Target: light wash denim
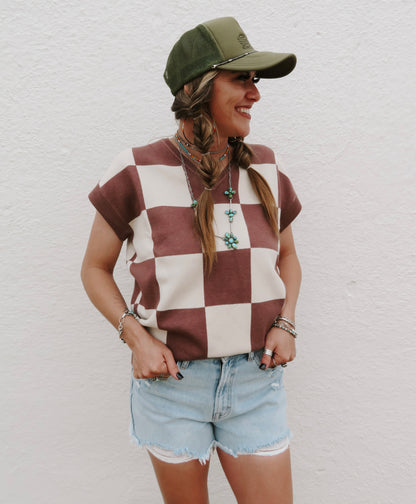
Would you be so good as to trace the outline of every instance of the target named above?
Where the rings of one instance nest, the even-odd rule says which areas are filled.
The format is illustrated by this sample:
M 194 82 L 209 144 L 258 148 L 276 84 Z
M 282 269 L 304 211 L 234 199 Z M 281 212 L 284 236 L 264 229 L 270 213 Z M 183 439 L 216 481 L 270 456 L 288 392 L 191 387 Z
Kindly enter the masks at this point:
M 285 439 L 290 439 L 291 435 L 286 419 L 286 395 L 283 383 L 283 368 L 279 366 L 265 371 L 258 369 L 263 351 L 215 359 L 177 362 L 184 379 L 179 381 L 171 377 L 163 380 L 145 379 L 135 379 L 132 375 L 130 396 L 131 402 L 131 419 L 130 432 L 132 437 L 139 445 L 147 447 L 155 446 L 170 451 L 178 455 L 185 454 L 203 462 L 208 460 L 212 449 L 217 446 L 226 452 L 235 456 L 252 453 L 261 448 L 271 446 Z

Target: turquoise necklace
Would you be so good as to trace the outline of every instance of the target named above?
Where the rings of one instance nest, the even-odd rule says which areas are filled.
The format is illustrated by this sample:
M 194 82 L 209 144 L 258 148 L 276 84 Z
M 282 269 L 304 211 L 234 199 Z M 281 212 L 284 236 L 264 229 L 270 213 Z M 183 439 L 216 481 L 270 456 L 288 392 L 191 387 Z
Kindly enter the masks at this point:
M 231 167 L 229 161 L 228 167 L 229 185 L 228 189 L 224 191 L 224 195 L 228 198 L 229 204 L 229 208 L 225 212 L 228 218 L 229 224 L 229 232 L 226 232 L 222 238 L 229 249 L 234 249 L 234 250 L 238 248 L 238 241 L 237 236 L 233 234 L 232 229 L 232 225 L 234 217 L 238 211 L 232 209 L 232 201 L 233 197 L 236 193 L 236 191 L 232 189 L 231 180 Z
M 176 141 L 178 145 L 185 153 L 187 155 L 191 158 L 198 163 L 201 163 L 201 159 L 198 158 L 190 152 L 181 140 L 178 134 L 176 132 L 175 137 Z M 217 154 L 221 152 L 225 151 L 221 157 L 219 157 L 218 161 L 222 161 L 228 154 L 229 150 L 229 145 L 228 143 L 224 150 L 220 151 L 210 152 L 207 154 Z M 189 147 L 189 144 L 186 145 Z
M 232 224 L 237 211 L 232 209 L 232 200 L 237 191 L 232 189 L 231 180 L 231 160 L 229 160 L 228 165 L 228 179 L 229 185 L 228 189 L 224 191 L 224 195 L 228 198 L 229 208 L 225 212 L 228 219 L 229 226 L 229 230 L 222 236 L 215 235 L 224 241 L 229 250 L 237 250 L 239 241 L 237 237 L 232 231 Z M 179 152 L 181 160 L 182 167 L 184 172 L 187 183 L 188 188 L 191 198 L 191 207 L 196 212 L 198 202 L 194 197 L 191 185 L 181 150 L 179 147 Z M 213 190 L 210 188 L 204 187 L 204 190 Z M 178 144 L 179 144 L 178 138 L 177 140 Z

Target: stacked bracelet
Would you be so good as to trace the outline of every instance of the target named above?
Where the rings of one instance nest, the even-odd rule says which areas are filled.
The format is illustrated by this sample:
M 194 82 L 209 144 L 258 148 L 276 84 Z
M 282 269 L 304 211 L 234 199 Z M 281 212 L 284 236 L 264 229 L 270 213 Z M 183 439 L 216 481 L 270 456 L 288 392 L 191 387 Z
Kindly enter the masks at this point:
M 295 339 L 297 336 L 297 332 L 294 330 L 284 325 L 278 323 L 278 321 L 274 321 L 276 322 L 273 322 L 272 327 L 274 327 L 282 329 L 286 331 L 292 335 Z
M 138 316 L 133 311 L 126 309 L 120 318 L 118 327 L 118 331 L 120 340 L 124 343 L 126 343 L 126 342 L 122 336 L 123 331 L 124 327 L 124 320 L 126 316 L 132 316 L 138 321 L 140 320 Z
M 290 325 L 293 329 L 294 330 L 296 329 L 295 324 L 293 321 L 283 316 L 279 315 L 276 320 L 285 322 Z
M 274 321 L 272 325 L 272 327 L 276 327 L 284 330 L 288 332 L 295 338 L 297 337 L 296 327 L 295 326 L 295 322 L 291 320 L 286 317 L 279 315 L 278 315 Z
M 285 322 L 291 326 L 294 330 L 296 329 L 295 324 L 295 322 L 291 320 L 286 317 L 279 315 L 278 315 L 275 320 L 275 322 L 277 322 L 281 321 Z

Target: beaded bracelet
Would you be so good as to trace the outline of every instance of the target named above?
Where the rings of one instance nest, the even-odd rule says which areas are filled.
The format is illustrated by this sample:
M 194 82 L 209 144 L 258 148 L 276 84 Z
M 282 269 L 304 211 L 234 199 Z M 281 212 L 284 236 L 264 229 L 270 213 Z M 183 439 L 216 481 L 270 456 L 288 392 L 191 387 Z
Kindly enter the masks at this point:
M 295 324 L 294 322 L 287 318 L 283 316 L 279 315 L 278 316 L 276 319 L 277 323 L 279 321 L 283 321 L 289 324 L 294 330 L 296 329 Z
M 126 316 L 132 316 L 136 319 L 134 320 L 140 321 L 140 319 L 133 311 L 126 309 L 120 318 L 118 327 L 118 331 L 120 340 L 124 343 L 126 343 L 126 342 L 122 336 L 123 331 L 124 327 L 124 320 Z
M 274 327 L 282 329 L 288 332 L 295 338 L 297 337 L 297 332 L 294 330 L 286 326 L 282 325 L 275 321 L 274 323 L 273 321 L 272 327 Z

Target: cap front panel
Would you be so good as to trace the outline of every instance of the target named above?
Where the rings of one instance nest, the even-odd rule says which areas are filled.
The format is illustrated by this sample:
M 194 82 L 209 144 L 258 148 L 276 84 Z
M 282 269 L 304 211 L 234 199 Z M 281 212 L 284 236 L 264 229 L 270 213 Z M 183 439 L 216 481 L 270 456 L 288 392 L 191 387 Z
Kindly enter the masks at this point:
M 204 23 L 204 25 L 210 32 L 220 48 L 222 53 L 223 61 L 232 58 L 245 54 L 254 50 L 240 26 L 234 18 L 221 18 Z M 220 60 L 215 63 L 220 63 Z

